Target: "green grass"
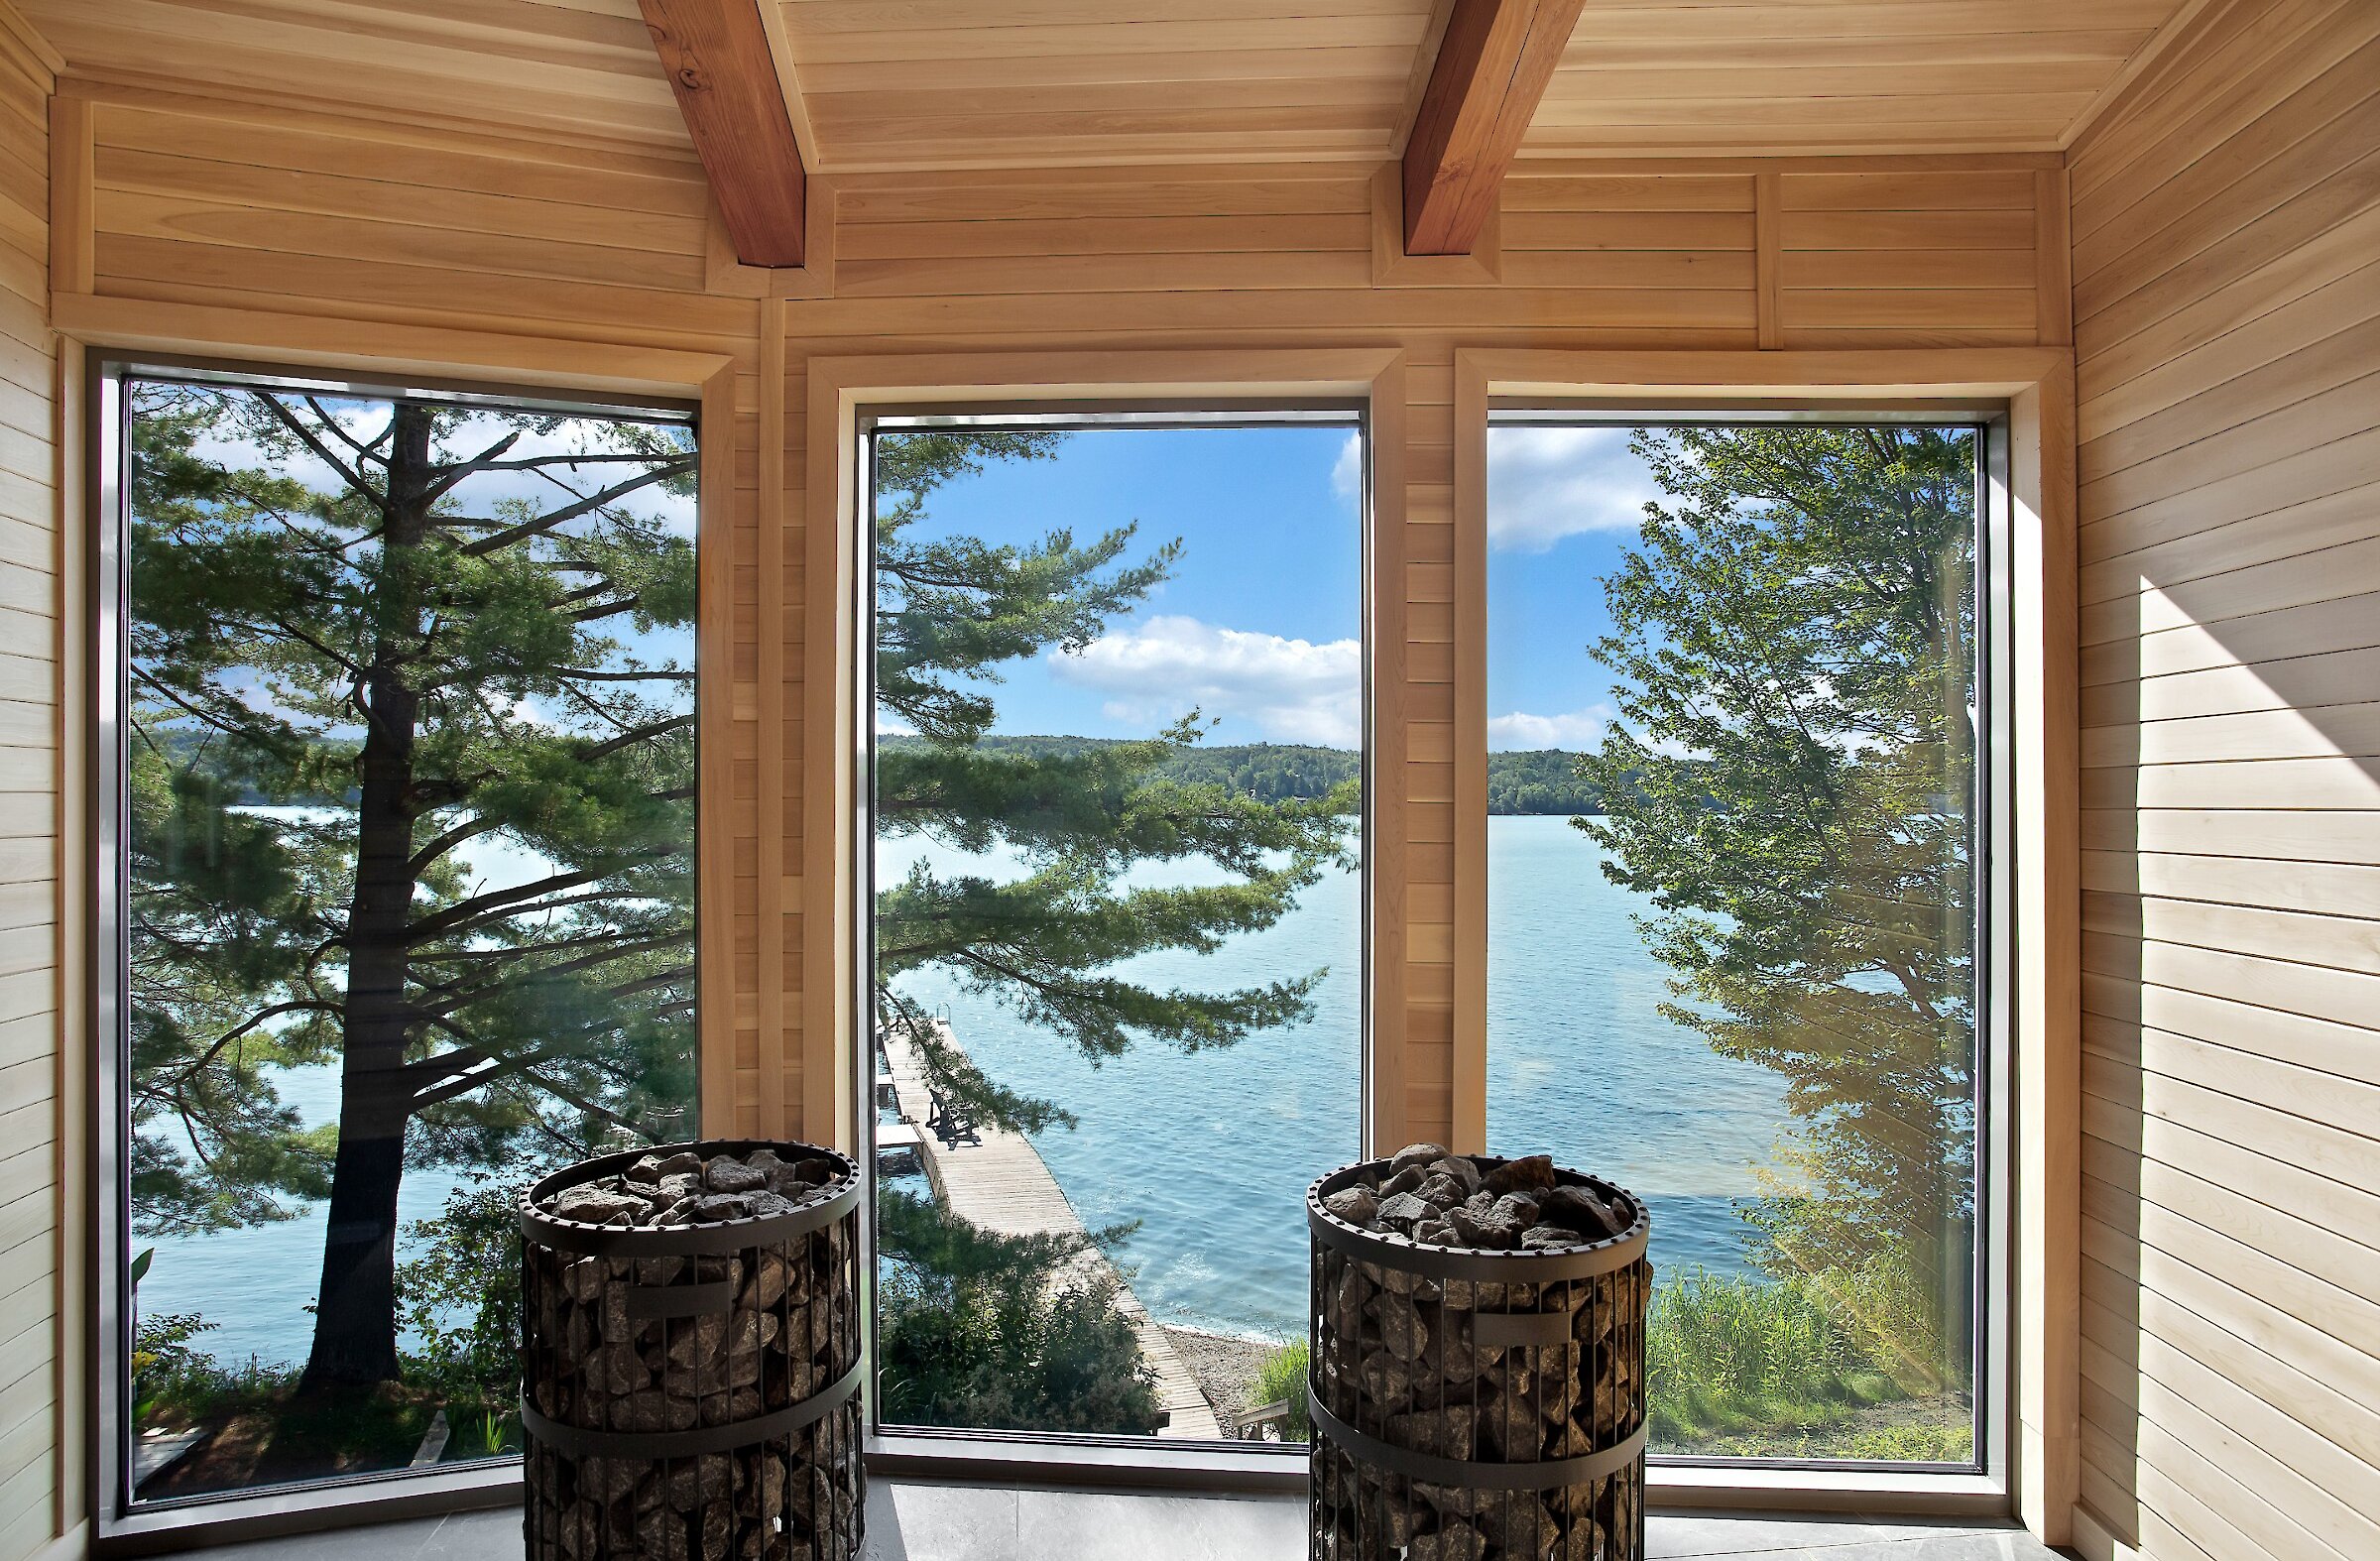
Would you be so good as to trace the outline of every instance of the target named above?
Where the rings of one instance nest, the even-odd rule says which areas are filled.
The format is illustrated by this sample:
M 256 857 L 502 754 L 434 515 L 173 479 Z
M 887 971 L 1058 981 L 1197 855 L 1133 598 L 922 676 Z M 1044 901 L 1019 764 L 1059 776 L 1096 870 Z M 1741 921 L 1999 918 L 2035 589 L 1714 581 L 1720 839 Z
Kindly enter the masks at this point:
M 1289 1413 L 1283 1439 L 1290 1442 L 1310 1440 L 1307 1388 L 1309 1370 L 1309 1344 L 1304 1338 L 1283 1344 L 1268 1354 L 1260 1364 L 1251 1392 L 1253 1408 L 1279 1401 L 1287 1402 Z
M 1773 1280 L 1693 1272 L 1666 1283 L 1655 1295 L 1648 1324 L 1647 1353 L 1650 1441 L 1659 1450 L 1725 1456 L 1820 1457 L 1876 1460 L 1965 1461 L 1971 1454 L 1971 1429 L 1949 1421 L 1882 1423 L 1884 1406 L 1946 1384 L 1912 1380 L 1910 1347 L 1874 1333 L 1873 1285 L 1852 1276 L 1794 1276 Z

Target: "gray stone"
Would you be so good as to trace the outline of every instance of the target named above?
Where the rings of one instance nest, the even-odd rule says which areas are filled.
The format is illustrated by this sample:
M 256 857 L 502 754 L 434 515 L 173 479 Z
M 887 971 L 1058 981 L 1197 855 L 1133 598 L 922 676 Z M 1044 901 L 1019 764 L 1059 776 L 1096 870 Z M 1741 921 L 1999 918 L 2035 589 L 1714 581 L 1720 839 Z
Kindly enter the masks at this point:
M 1448 1151 L 1443 1145 L 1418 1141 L 1403 1148 L 1391 1157 L 1390 1164 L 1393 1172 L 1400 1172 L 1409 1167 L 1424 1167 L 1437 1160 L 1447 1157 Z
M 1467 1195 L 1464 1187 L 1457 1179 L 1442 1173 L 1431 1173 L 1415 1191 L 1417 1195 L 1441 1209 L 1460 1206 Z
M 703 1168 L 702 1158 L 690 1150 L 681 1150 L 660 1157 L 656 1166 L 656 1179 L 664 1179 L 673 1175 L 686 1174 L 699 1176 Z
M 1526 1250 L 1545 1250 L 1564 1249 L 1580 1245 L 1580 1238 L 1575 1232 L 1563 1227 L 1542 1224 L 1529 1227 L 1522 1232 L 1521 1245 Z
M 648 1153 L 636 1161 L 622 1174 L 627 1181 L 650 1184 L 659 1180 L 661 1157 Z
M 1576 1185 L 1560 1185 L 1549 1190 L 1539 1202 L 1540 1219 L 1547 1223 L 1565 1226 L 1592 1242 L 1618 1236 L 1626 1229 L 1628 1221 L 1620 1212 L 1607 1206 L 1592 1190 Z
M 768 1177 L 764 1171 L 755 1169 L 732 1156 L 720 1155 L 710 1160 L 703 1173 L 705 1183 L 711 1190 L 724 1193 L 743 1193 L 766 1187 Z
M 1487 1188 L 1499 1194 L 1521 1191 L 1541 1191 L 1557 1184 L 1550 1155 L 1536 1154 L 1509 1160 L 1488 1170 L 1483 1179 Z
M 1506 1193 L 1499 1196 L 1491 1207 L 1489 1217 L 1500 1223 L 1507 1223 L 1513 1228 L 1515 1237 L 1530 1226 L 1540 1223 L 1538 1206 L 1534 1200 L 1522 1194 Z
M 1409 1166 L 1381 1182 L 1377 1190 L 1377 1197 L 1383 1201 L 1398 1194 L 1409 1192 L 1419 1187 L 1426 1178 L 1424 1170 L 1418 1166 Z
M 1417 1306 L 1408 1298 L 1384 1293 L 1374 1304 L 1374 1314 L 1379 1327 L 1382 1344 L 1392 1356 L 1409 1363 L 1420 1358 L 1428 1346 L 1430 1334 Z
M 1369 1229 L 1377 1215 L 1379 1202 L 1365 1188 L 1359 1186 L 1347 1188 L 1331 1194 L 1324 1199 L 1324 1206 L 1330 1213 L 1362 1229 Z
M 1429 1173 L 1450 1176 L 1462 1185 L 1466 1196 L 1481 1189 L 1483 1178 L 1477 1164 L 1469 1156 L 1449 1155 L 1431 1163 L 1427 1168 Z
M 1376 1218 L 1381 1225 L 1408 1227 L 1424 1219 L 1432 1218 L 1439 1212 L 1423 1199 L 1410 1192 L 1400 1192 L 1381 1201 L 1377 1207 Z
M 640 1223 L 650 1214 L 650 1205 L 642 1198 L 589 1186 L 581 1186 L 562 1190 L 553 1201 L 550 1212 L 556 1217 L 592 1225 Z
M 1473 1454 L 1478 1412 L 1472 1404 L 1463 1403 L 1393 1415 L 1386 1421 L 1390 1441 L 1411 1450 L 1449 1458 L 1469 1458 Z
M 1414 1535 L 1407 1548 L 1407 1561 L 1481 1561 L 1487 1550 L 1488 1540 L 1479 1530 L 1460 1520 L 1454 1520 L 1434 1532 Z

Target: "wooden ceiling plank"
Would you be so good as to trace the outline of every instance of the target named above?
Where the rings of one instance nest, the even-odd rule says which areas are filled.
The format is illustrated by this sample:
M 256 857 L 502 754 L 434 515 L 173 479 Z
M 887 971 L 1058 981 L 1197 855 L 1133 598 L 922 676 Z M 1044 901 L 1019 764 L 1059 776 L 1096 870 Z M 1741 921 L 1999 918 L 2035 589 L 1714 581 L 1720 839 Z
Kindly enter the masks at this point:
M 764 267 L 798 267 L 804 262 L 806 172 L 767 32 L 755 0 L 639 0 L 641 9 L 742 264 Z
M 1404 248 L 1409 255 L 1470 254 L 1495 205 L 1502 179 L 1517 152 L 1583 9 L 1583 0 L 1457 0 L 1402 155 Z

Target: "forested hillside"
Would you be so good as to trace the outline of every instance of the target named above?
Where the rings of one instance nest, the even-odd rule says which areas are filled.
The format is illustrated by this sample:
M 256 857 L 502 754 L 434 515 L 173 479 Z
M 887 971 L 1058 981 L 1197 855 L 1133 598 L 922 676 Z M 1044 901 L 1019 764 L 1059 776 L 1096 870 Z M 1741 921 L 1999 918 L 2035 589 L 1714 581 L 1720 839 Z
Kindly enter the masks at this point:
M 1265 801 L 1319 796 L 1359 774 L 1359 756 L 1352 751 L 1297 745 L 1251 744 L 1193 749 L 1160 766 L 1158 773 L 1180 780 L 1220 782 Z M 1575 753 L 1557 750 L 1491 753 L 1488 757 L 1488 809 L 1491 814 L 1576 814 L 1602 811 L 1598 790 L 1578 778 Z M 1106 745 L 1106 740 L 1073 737 L 996 736 L 982 739 L 984 749 L 1035 756 L 1080 752 Z M 914 737 L 887 736 L 878 739 L 881 748 L 892 749 L 919 742 Z

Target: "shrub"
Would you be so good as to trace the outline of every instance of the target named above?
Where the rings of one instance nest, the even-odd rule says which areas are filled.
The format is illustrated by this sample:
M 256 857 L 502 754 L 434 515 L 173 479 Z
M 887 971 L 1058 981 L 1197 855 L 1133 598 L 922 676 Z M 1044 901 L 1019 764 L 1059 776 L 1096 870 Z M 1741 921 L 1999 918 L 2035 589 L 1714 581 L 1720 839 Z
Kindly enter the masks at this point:
M 190 1340 L 217 1327 L 193 1313 L 145 1316 L 138 1318 L 131 1367 L 135 1425 L 146 1427 L 167 1423 L 183 1424 L 196 1419 L 235 1384 L 211 1356 L 193 1347 Z
M 1119 1286 L 1111 1274 L 1077 1261 L 1099 1243 L 1121 1240 L 1122 1229 L 1087 1237 L 1012 1237 L 980 1229 L 929 1200 L 887 1189 L 880 1199 L 878 1235 L 886 1261 L 879 1273 L 877 1360 L 885 1417 L 904 1423 L 1044 1431 L 1149 1434 L 1162 1422 L 1153 1375 L 1141 1360 L 1137 1331 L 1119 1305 Z
M 503 1407 L 516 1397 L 520 1381 L 521 1278 L 517 1228 L 513 1210 L 520 1189 L 488 1185 L 452 1189 L 439 1216 L 413 1223 L 407 1234 L 425 1244 L 416 1256 L 399 1265 L 397 1277 L 401 1314 L 417 1345 L 404 1352 L 404 1376 L 410 1384 Z

